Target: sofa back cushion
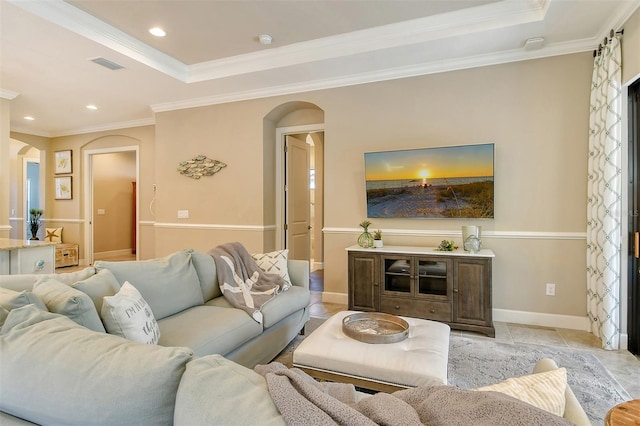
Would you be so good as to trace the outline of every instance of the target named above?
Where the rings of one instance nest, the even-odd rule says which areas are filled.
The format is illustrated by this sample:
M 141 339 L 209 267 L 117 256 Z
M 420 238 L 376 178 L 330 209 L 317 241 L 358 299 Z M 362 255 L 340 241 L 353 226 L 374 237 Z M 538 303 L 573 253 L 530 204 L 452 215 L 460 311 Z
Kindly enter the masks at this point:
M 3 310 L 4 314 L 0 314 L 0 327 L 2 327 L 10 311 L 28 305 L 32 304 L 42 311 L 47 311 L 46 305 L 34 294 L 30 291 L 26 290 L 20 291 L 16 291 L 0 287 L 0 306 Z
M 84 293 L 52 278 L 45 278 L 35 283 L 33 291 L 44 303 L 49 311 L 63 315 L 80 325 L 86 327 L 91 330 L 104 333 L 105 329 L 94 305 L 90 297 Z
M 214 298 L 222 296 L 222 293 L 219 287 L 217 276 L 217 272 L 215 263 L 213 259 L 210 255 L 195 250 L 191 250 L 192 256 L 192 261 L 195 267 L 199 279 L 204 301 L 204 303 Z
M 121 286 L 111 271 L 107 269 L 103 269 L 94 275 L 86 279 L 70 284 L 73 288 L 81 291 L 89 296 L 94 303 L 97 313 L 100 315 L 103 303 L 103 298 L 107 296 L 112 296 L 117 293 Z
M 43 274 L 31 274 L 9 275 L 0 275 L 0 287 L 19 291 L 32 289 L 34 284 L 39 280 L 43 278 L 54 278 L 63 283 L 70 285 L 78 281 L 83 280 L 95 274 L 95 269 L 92 267 L 87 267 L 78 271 L 65 273 Z
M 104 269 L 110 270 L 121 285 L 127 281 L 137 289 L 152 309 L 154 315 L 157 320 L 164 318 L 194 306 L 201 305 L 204 301 L 198 276 L 192 262 L 192 254 L 190 250 L 182 250 L 164 258 L 140 261 L 128 261 L 118 262 L 96 261 L 94 265 L 98 272 Z
M 0 365 L 0 387 L 2 394 L 0 410 L 38 424 L 92 425 L 97 424 L 119 425 L 144 424 L 173 424 L 176 391 L 187 363 L 192 357 L 191 350 L 184 348 L 137 344 L 117 336 L 94 332 L 78 325 L 64 316 L 41 311 L 31 305 L 11 311 L 0 333 L 0 346 L 2 350 L 2 361 Z

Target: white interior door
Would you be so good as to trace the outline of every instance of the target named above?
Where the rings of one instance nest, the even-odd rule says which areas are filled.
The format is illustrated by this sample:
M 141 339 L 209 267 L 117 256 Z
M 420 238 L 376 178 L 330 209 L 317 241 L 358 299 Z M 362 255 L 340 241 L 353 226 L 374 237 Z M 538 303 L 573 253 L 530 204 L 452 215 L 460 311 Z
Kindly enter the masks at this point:
M 286 246 L 289 250 L 289 259 L 309 260 L 310 236 L 310 194 L 309 190 L 310 168 L 310 147 L 305 141 L 290 135 L 286 137 L 285 176 L 285 205 L 286 213 L 285 218 L 286 222 L 285 235 Z

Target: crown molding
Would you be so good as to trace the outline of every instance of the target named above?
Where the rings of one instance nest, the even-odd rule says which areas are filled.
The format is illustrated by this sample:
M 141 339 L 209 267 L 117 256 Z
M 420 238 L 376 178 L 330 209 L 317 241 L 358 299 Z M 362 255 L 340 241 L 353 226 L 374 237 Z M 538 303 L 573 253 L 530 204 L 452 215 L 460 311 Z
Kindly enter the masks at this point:
M 155 117 L 123 122 L 111 123 L 103 125 L 83 128 L 58 132 L 54 132 L 48 137 L 57 137 L 74 135 L 92 133 L 136 127 L 146 126 L 155 124 Z
M 48 138 L 52 137 L 51 133 L 49 132 L 38 130 L 30 129 L 22 127 L 11 126 L 10 131 L 11 132 L 21 133 L 36 136 L 44 137 Z
M 357 54 L 432 41 L 543 20 L 550 0 L 546 1 L 529 0 L 517 2 L 503 1 L 447 13 L 372 28 L 289 45 L 267 50 L 191 65 L 189 69 L 188 83 L 215 79 L 253 72 L 348 56 Z
M 172 57 L 161 52 L 62 0 L 5 0 L 12 4 L 44 19 L 76 33 L 124 55 L 181 81 L 186 81 L 187 71 L 186 65 Z
M 6 89 L 1 89 L 0 87 L 0 98 L 11 100 L 15 99 L 19 94 L 18 92 L 14 92 Z
M 377 82 L 418 76 L 521 61 L 568 54 L 579 53 L 592 50 L 597 43 L 594 38 L 548 45 L 542 49 L 533 51 L 526 51 L 522 49 L 515 49 L 501 52 L 447 60 L 443 60 L 355 74 L 327 79 L 317 80 L 274 86 L 252 90 L 197 98 L 174 102 L 160 103 L 151 105 L 152 112 L 161 112 L 233 102 L 277 96 Z
M 550 0 L 501 1 L 437 15 L 372 28 L 237 56 L 190 65 L 185 64 L 166 54 L 161 52 L 62 0 L 6 0 L 23 9 L 105 46 L 181 81 L 191 83 L 341 57 L 362 53 L 425 42 L 543 20 Z

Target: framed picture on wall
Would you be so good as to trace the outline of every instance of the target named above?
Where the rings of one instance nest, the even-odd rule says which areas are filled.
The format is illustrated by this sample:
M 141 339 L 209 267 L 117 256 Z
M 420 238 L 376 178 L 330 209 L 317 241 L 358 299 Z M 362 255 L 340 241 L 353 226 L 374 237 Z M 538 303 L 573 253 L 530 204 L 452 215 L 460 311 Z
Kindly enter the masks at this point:
M 59 174 L 72 173 L 72 150 L 66 150 L 62 151 L 55 151 L 55 174 Z
M 66 176 L 64 177 L 55 177 L 55 200 L 68 200 L 72 199 L 72 176 Z

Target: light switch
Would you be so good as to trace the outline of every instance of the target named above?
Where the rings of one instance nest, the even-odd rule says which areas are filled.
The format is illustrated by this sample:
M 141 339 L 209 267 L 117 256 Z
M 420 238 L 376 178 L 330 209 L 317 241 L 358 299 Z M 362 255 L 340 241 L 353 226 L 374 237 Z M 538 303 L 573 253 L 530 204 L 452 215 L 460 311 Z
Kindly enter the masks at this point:
M 100 215 L 105 215 L 106 213 L 105 209 L 97 209 L 97 214 Z
M 177 214 L 178 218 L 183 219 L 189 218 L 189 210 L 178 210 Z

